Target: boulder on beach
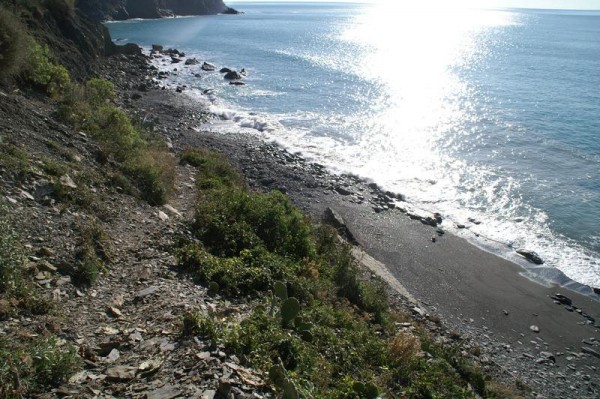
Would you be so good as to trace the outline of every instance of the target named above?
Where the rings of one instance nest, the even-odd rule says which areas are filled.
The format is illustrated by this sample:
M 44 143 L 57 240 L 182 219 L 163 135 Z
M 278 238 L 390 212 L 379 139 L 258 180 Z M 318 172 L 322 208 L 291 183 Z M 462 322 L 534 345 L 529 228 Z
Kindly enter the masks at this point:
M 161 53 L 166 55 L 175 56 L 181 56 L 183 53 L 176 49 L 175 49 L 170 48 L 166 50 L 162 50 Z
M 516 252 L 531 262 L 535 264 L 542 264 L 544 263 L 540 256 L 535 252 L 530 250 L 524 249 L 517 249 Z
M 358 244 L 356 239 L 348 227 L 345 221 L 342 216 L 337 213 L 336 211 L 329 207 L 327 207 L 323 215 L 323 221 L 328 224 L 335 228 L 338 232 L 350 242 L 354 244 Z
M 195 65 L 199 64 L 199 61 L 195 58 L 190 58 L 185 61 L 185 65 Z
M 230 71 L 224 75 L 224 79 L 231 80 L 238 80 L 242 79 L 242 75 L 241 75 L 236 71 Z
M 136 44 L 132 43 L 128 43 L 123 45 L 117 46 L 116 50 L 116 53 L 124 55 L 141 55 L 142 53 L 142 49 Z
M 162 45 L 154 44 L 152 44 L 152 52 L 162 52 L 164 48 L 163 47 Z
M 172 55 L 171 59 L 171 63 L 180 63 L 182 60 L 180 58 L 176 57 L 173 57 Z
M 229 85 L 240 86 L 246 85 L 246 83 L 239 81 L 231 81 L 230 80 Z
M 204 62 L 201 68 L 202 70 L 207 71 L 213 71 L 217 68 L 214 65 L 206 62 Z
M 558 293 L 553 296 L 551 296 L 552 299 L 557 301 L 561 303 L 562 304 L 570 306 L 572 305 L 572 300 L 568 297 L 559 293 Z
M 222 67 L 224 68 L 221 68 L 219 72 L 222 73 L 227 73 L 232 72 L 232 70 L 226 67 Z

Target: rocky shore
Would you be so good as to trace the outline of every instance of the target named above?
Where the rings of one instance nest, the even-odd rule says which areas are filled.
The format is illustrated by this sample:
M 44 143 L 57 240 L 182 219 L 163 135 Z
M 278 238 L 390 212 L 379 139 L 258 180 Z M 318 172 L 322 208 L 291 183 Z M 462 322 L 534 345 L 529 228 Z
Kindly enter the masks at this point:
M 174 253 L 178 240 L 187 235 L 197 202 L 196 168 L 182 164 L 174 165 L 174 191 L 164 206 L 151 206 L 134 196 L 124 177 L 118 173 L 118 161 L 103 155 L 101 144 L 84 131 L 67 124 L 57 116 L 57 103 L 34 91 L 0 90 L 0 143 L 3 153 L 0 165 L 2 204 L 18 227 L 27 256 L 21 271 L 46 300 L 24 313 L 15 312 L 16 300 L 0 300 L 0 353 L 8 342 L 48 339 L 53 348 L 77 348 L 73 356 L 84 365 L 66 380 L 60 379 L 37 397 L 132 398 L 259 398 L 276 396 L 268 374 L 255 369 L 204 333 L 182 338 L 186 315 L 194 312 L 214 318 L 241 321 L 263 302 L 250 299 L 227 299 L 196 283 L 179 268 Z M 591 298 L 559 289 L 542 287 L 520 276 L 520 267 L 475 248 L 458 237 L 445 232 L 443 215 L 411 213 L 400 196 L 352 176 L 330 174 L 324 167 L 251 135 L 210 133 L 203 128 L 215 117 L 180 90 L 163 89 L 170 75 L 158 72 L 145 56 L 119 54 L 89 65 L 95 76 L 113 81 L 118 92 L 113 105 L 127 110 L 130 117 L 165 141 L 165 148 L 175 160 L 186 148 L 203 147 L 223 153 L 243 174 L 249 186 L 258 191 L 280 190 L 316 221 L 324 220 L 355 246 L 352 253 L 359 262 L 361 275 L 366 281 L 380 279 L 388 283 L 392 309 L 404 318 L 392 325 L 399 333 L 425 331 L 435 343 L 459 347 L 461 356 L 495 379 L 515 388 L 510 397 L 571 398 L 597 398 L 600 388 L 599 304 Z M 78 274 L 73 269 L 85 245 L 92 245 L 93 259 L 101 258 L 103 266 L 97 282 L 87 289 L 76 281 Z M 0 365 L 0 377 L 12 376 L 18 365 Z M 219 73 L 220 66 L 204 66 L 205 73 Z M 436 357 L 424 350 L 417 355 L 433 361 Z M 5 392 L 1 385 L 0 394 L 19 396 L 19 392 Z M 176 58 L 185 66 L 187 59 L 179 53 Z M 18 381 L 11 386 L 29 389 Z
M 296 205 L 320 221 L 325 214 L 335 214 L 335 220 L 348 237 L 375 259 L 385 264 L 389 277 L 409 292 L 411 299 L 398 295 L 417 315 L 440 322 L 441 327 L 460 334 L 472 345 L 481 348 L 481 360 L 487 370 L 494 370 L 508 380 L 518 381 L 532 388 L 534 397 L 559 398 L 596 398 L 600 390 L 599 368 L 600 364 L 600 303 L 590 297 L 554 287 L 544 287 L 523 277 L 519 266 L 474 247 L 462 239 L 445 232 L 442 215 L 411 214 L 402 203 L 403 197 L 379 189 L 376 184 L 363 181 L 353 176 L 331 174 L 323 166 L 306 161 L 300 154 L 293 154 L 278 146 L 247 135 L 221 135 L 203 131 L 202 126 L 212 117 L 183 93 L 160 89 L 164 84 L 164 74 L 159 80 L 156 72 L 142 76 L 124 58 L 119 68 L 130 72 L 119 77 L 124 96 L 132 111 L 156 121 L 158 129 L 178 148 L 201 146 L 223 152 L 244 174 L 250 185 L 260 190 L 278 190 L 290 196 Z M 153 89 L 139 91 L 139 86 Z

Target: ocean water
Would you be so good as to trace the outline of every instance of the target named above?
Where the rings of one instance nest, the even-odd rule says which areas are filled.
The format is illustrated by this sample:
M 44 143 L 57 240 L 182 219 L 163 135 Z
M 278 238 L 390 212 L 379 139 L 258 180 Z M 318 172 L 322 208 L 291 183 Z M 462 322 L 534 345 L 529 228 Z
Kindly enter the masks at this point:
M 232 5 L 246 14 L 231 16 L 211 16 L 112 23 L 107 24 L 116 42 L 134 42 L 148 48 L 153 42 L 178 49 L 202 61 L 248 71 L 245 87 L 229 86 L 218 72 L 201 72 L 198 65 L 189 67 L 156 61 L 161 69 L 174 72 L 167 84 L 188 86 L 186 93 L 208 104 L 220 117 L 201 127 L 224 133 L 243 131 L 273 140 L 340 173 L 352 173 L 374 181 L 389 190 L 402 193 L 414 207 L 444 214 L 444 227 L 518 262 L 513 249 L 524 248 L 536 251 L 545 261 L 544 266 L 558 269 L 577 282 L 600 288 L 600 12 L 533 10 L 440 10 L 352 4 L 241 3 Z M 537 277 L 561 280 L 544 267 Z M 465 224 L 467 229 L 455 229 L 456 224 Z

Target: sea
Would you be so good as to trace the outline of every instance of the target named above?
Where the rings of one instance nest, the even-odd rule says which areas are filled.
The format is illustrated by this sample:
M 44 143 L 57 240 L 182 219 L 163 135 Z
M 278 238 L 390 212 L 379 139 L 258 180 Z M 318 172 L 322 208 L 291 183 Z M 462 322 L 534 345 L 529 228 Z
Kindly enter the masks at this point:
M 117 43 L 134 42 L 148 50 L 153 43 L 175 48 L 198 60 L 216 65 L 217 72 L 204 72 L 199 67 L 154 60 L 157 67 L 172 74 L 162 83 L 172 88 L 186 85 L 185 95 L 194 97 L 214 111 L 214 119 L 197 128 L 219 132 L 254 134 L 328 167 L 332 173 L 350 173 L 375 182 L 387 190 L 403 194 L 411 207 L 444 215 L 444 227 L 497 254 L 522 264 L 527 272 L 543 283 L 567 284 L 571 281 L 600 288 L 600 11 L 573 11 L 518 9 L 474 9 L 411 7 L 400 4 L 300 3 L 245 3 L 229 4 L 244 14 L 127 21 L 106 24 Z M 246 71 L 245 86 L 230 86 L 217 70 L 222 67 Z M 514 254 L 520 248 L 536 251 L 545 263 L 537 267 Z

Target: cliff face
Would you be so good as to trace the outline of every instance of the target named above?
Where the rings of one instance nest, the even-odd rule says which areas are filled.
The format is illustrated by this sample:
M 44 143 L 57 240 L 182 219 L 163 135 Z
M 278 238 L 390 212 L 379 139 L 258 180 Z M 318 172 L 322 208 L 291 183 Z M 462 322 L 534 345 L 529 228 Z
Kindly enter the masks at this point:
M 103 25 L 89 19 L 79 13 L 61 12 L 61 10 L 34 8 L 30 11 L 23 13 L 22 21 L 28 28 L 29 32 L 38 43 L 47 45 L 51 49 L 53 54 L 60 63 L 67 68 L 74 78 L 80 80 L 85 78 L 88 74 L 92 65 L 101 57 L 118 52 L 121 47 L 113 44 L 109 32 Z
M 122 20 L 132 18 L 158 18 L 179 15 L 212 15 L 222 13 L 237 13 L 235 10 L 225 5 L 223 0 L 78 0 L 77 7 L 83 12 L 91 18 L 97 20 Z

